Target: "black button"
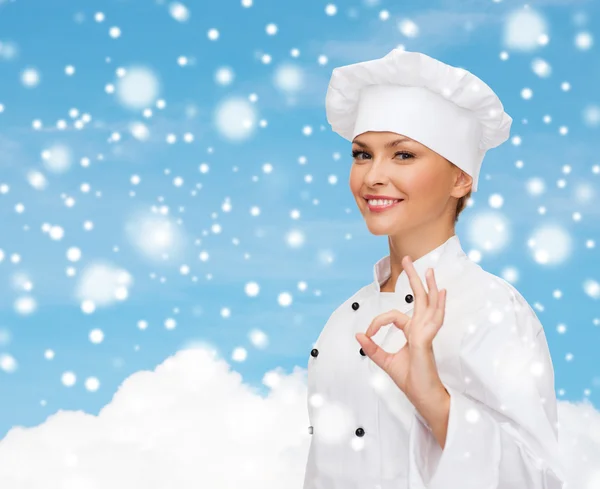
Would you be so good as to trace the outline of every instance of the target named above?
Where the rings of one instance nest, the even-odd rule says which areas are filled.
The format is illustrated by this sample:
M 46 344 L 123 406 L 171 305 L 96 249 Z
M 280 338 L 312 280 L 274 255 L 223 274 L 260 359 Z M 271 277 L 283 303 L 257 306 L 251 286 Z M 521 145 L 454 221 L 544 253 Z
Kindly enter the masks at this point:
M 413 301 L 413 296 L 411 294 L 407 294 L 405 297 L 406 302 L 408 303 L 412 303 Z
M 311 354 L 313 357 L 317 357 L 319 353 L 320 352 L 316 349 L 312 349 Z
M 360 353 L 362 356 L 366 356 L 365 352 L 363 350 L 361 346 L 359 353 L 360 351 Z
M 355 433 L 356 433 L 356 435 L 360 437 L 364 436 L 365 432 L 363 428 L 358 428 Z
M 308 430 L 309 434 L 313 435 L 311 434 L 313 434 L 313 427 L 311 426 L 309 426 Z
M 359 308 L 359 304 L 358 302 L 354 302 L 352 305 L 353 310 L 357 310 Z

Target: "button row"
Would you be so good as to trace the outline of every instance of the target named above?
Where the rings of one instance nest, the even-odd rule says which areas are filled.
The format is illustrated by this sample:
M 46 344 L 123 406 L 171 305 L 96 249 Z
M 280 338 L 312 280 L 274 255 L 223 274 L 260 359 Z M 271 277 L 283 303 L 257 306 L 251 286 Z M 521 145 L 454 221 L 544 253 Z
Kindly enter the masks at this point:
M 360 427 L 356 429 L 355 434 L 355 435 L 359 437 L 363 437 L 365 434 L 365 430 L 361 427 Z M 309 426 L 308 430 L 309 434 L 311 434 L 312 436 L 314 429 L 313 431 L 313 426 Z
M 405 301 L 408 303 L 412 303 L 414 299 L 413 295 L 411 294 L 407 294 L 405 297 Z M 358 302 L 353 302 L 351 307 L 352 307 L 353 310 L 358 310 L 360 306 Z
M 315 358 L 317 357 L 319 353 L 318 349 L 315 348 L 311 350 L 311 356 L 315 357 Z M 360 355 L 365 356 L 367 355 L 365 353 L 361 346 L 361 348 L 359 350 Z
M 414 299 L 412 295 L 408 293 L 405 297 L 406 302 L 408 303 L 412 303 Z M 356 311 L 357 310 L 358 310 L 360 306 L 358 302 L 354 302 L 353 304 L 352 302 L 352 309 Z M 317 349 L 312 349 L 310 354 L 314 357 L 317 357 L 319 353 Z M 362 348 L 360 348 L 359 352 L 362 356 L 366 356 L 366 355 Z

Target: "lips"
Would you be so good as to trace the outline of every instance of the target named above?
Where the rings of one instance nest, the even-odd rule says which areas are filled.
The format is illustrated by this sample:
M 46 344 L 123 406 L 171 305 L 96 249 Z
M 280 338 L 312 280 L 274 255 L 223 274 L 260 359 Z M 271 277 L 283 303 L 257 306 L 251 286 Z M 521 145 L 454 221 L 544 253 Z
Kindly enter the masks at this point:
M 368 209 L 372 212 L 383 212 L 395 207 L 405 200 L 403 199 L 399 199 L 399 200 L 395 202 L 390 204 L 380 205 L 372 205 L 367 202 Z

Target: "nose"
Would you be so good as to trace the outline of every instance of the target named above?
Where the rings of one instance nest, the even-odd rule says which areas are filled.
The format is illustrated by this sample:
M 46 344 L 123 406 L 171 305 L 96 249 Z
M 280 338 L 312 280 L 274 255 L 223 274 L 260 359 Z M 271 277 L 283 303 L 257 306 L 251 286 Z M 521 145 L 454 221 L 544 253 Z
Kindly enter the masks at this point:
M 365 185 L 371 187 L 375 187 L 377 183 L 386 184 L 389 178 L 388 173 L 391 166 L 382 158 L 373 158 L 371 163 L 363 178 Z

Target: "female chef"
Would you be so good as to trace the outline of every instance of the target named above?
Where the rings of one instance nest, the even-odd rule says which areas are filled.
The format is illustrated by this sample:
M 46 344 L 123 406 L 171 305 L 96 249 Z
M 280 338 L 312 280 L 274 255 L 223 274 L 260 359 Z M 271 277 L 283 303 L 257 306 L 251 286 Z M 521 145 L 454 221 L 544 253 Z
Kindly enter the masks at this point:
M 390 253 L 373 265 L 373 280 L 334 310 L 315 343 L 308 360 L 308 408 L 311 440 L 303 489 L 562 489 L 565 480 L 559 450 L 554 374 L 543 327 L 523 296 L 508 282 L 482 269 L 465 254 L 453 227 L 469 195 L 476 190 L 484 154 L 508 139 L 512 120 L 491 88 L 471 73 L 420 53 L 395 49 L 383 58 L 334 68 L 326 97 L 327 118 L 333 130 L 352 143 L 351 190 L 370 233 L 388 236 Z

